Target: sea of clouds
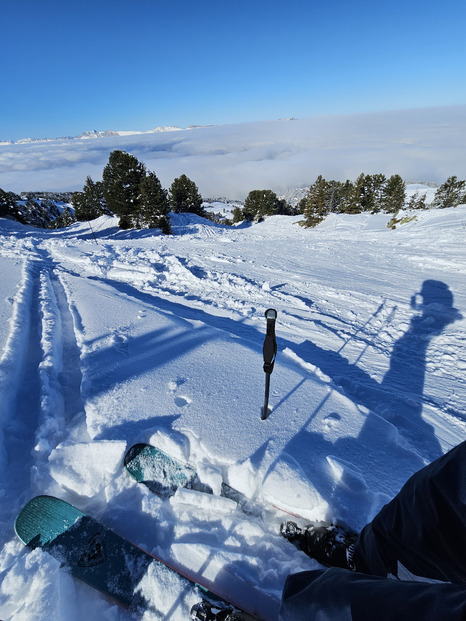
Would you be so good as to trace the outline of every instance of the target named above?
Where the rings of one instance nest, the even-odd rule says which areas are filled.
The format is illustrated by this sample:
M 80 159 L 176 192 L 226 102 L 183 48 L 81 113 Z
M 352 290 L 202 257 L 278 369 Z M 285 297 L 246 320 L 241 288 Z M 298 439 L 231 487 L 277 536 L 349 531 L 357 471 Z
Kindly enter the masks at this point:
M 119 149 L 132 153 L 159 177 L 164 187 L 169 187 L 174 178 L 184 173 L 195 181 L 204 197 L 224 196 L 233 199 L 243 199 L 252 189 L 270 189 L 277 191 L 310 185 L 318 175 L 337 180 L 354 179 L 362 172 L 368 174 L 383 173 L 387 176 L 398 173 L 407 181 L 426 181 L 440 183 L 450 176 L 465 177 L 466 146 L 466 105 L 364 114 L 314 117 L 307 119 L 269 121 L 197 128 L 186 130 L 98 137 L 94 139 L 61 139 L 39 142 L 0 144 L 0 188 L 17 192 L 37 190 L 62 191 L 81 189 L 88 175 L 96 181 L 101 179 L 102 171 L 112 150 Z

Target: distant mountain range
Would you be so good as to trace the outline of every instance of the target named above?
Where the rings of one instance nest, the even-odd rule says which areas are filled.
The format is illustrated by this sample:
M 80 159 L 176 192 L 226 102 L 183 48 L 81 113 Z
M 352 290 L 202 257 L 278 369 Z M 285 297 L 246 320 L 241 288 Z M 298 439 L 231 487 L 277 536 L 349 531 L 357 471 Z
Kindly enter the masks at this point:
M 94 139 L 104 137 L 137 135 L 190 130 L 205 126 L 192 125 L 186 128 L 182 128 L 178 126 L 160 126 L 150 130 L 140 131 L 142 130 L 127 130 L 121 131 L 113 130 L 99 131 L 97 130 L 85 131 L 78 136 L 69 136 L 54 138 L 25 138 L 14 141 L 4 141 L 0 140 L 0 145 L 21 144 L 36 143 L 51 142 L 59 140 L 81 140 Z

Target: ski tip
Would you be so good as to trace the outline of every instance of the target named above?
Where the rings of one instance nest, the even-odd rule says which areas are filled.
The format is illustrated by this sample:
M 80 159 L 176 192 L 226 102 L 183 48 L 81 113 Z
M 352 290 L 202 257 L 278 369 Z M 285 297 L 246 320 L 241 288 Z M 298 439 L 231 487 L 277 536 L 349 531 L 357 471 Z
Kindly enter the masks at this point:
M 125 467 L 138 457 L 142 451 L 151 445 L 144 443 L 137 443 L 130 447 L 126 453 L 124 459 L 124 463 Z
M 15 533 L 22 542 L 29 547 L 41 547 L 54 539 L 73 525 L 79 518 L 84 516 L 85 514 L 75 507 L 65 501 L 52 496 L 42 495 L 35 497 L 28 501 L 18 515 L 15 521 L 14 526 Z

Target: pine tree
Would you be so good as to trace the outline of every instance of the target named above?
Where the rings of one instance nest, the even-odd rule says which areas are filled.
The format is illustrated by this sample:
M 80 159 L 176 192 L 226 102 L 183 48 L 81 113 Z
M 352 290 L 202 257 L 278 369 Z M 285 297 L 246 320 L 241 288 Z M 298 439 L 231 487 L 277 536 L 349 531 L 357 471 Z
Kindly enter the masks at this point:
M 314 183 L 310 188 L 306 200 L 304 211 L 305 220 L 304 221 L 304 226 L 309 227 L 313 227 L 320 223 L 324 219 L 328 212 L 329 198 L 329 186 L 325 179 L 320 174 Z
M 361 172 L 361 174 L 352 185 L 351 194 L 350 194 L 346 210 L 346 213 L 353 214 L 357 214 L 361 213 L 364 209 L 366 205 L 365 199 L 366 193 L 366 185 L 365 174 Z
M 370 189 L 372 196 L 372 202 L 371 213 L 378 213 L 383 207 L 383 202 L 386 190 L 387 182 L 385 175 L 381 173 L 378 173 L 370 176 Z
M 354 201 L 355 188 L 353 182 L 349 180 L 347 180 L 341 185 L 338 206 L 338 211 L 341 213 L 352 213 Z
M 7 192 L 0 188 L 0 217 L 10 217 L 24 223 L 25 222 L 21 212 L 18 207 L 17 202 L 21 198 L 12 192 Z
M 64 206 L 61 216 L 62 222 L 62 226 L 65 227 L 69 226 L 74 223 L 76 219 L 71 210 L 67 205 L 65 208 Z
M 103 193 L 103 184 L 100 182 L 94 182 L 89 175 L 86 180 L 86 183 L 81 192 L 74 193 L 72 197 L 72 204 L 75 212 L 75 216 L 78 221 L 92 220 L 108 212 Z
M 49 224 L 49 228 L 56 229 L 63 228 L 69 226 L 75 222 L 76 222 L 76 217 L 68 206 L 65 206 L 61 214 L 51 222 Z
M 129 228 L 133 225 L 140 208 L 140 184 L 146 173 L 144 164 L 139 162 L 136 157 L 123 151 L 115 150 L 110 154 L 108 163 L 104 169 L 102 177 L 103 192 L 108 208 L 120 217 L 120 226 L 123 228 Z
M 84 192 L 74 192 L 71 198 L 71 204 L 73 208 L 75 216 L 78 221 L 84 220 L 88 219 L 85 217 L 86 209 L 84 203 Z
M 195 183 L 184 174 L 182 174 L 179 178 L 175 178 L 170 188 L 170 192 L 169 197 L 172 210 L 177 213 L 182 213 L 186 212 L 196 214 L 200 216 L 205 216 L 205 212 L 202 206 L 202 198 Z
M 458 205 L 466 202 L 466 181 L 462 180 L 458 180 L 456 176 L 451 176 L 437 189 L 432 206 L 439 208 L 444 208 L 455 207 Z
M 232 216 L 232 221 L 233 223 L 237 223 L 241 222 L 244 218 L 242 209 L 238 206 L 233 209 Z
M 354 187 L 353 199 L 350 213 L 360 213 L 364 211 L 365 203 L 366 188 L 365 183 L 365 174 L 361 173 L 355 182 Z
M 357 179 L 354 186 L 353 209 L 351 213 L 371 212 L 374 213 L 378 210 L 378 205 L 377 198 L 379 191 L 379 187 L 381 184 L 381 176 L 384 180 L 384 175 L 379 175 L 373 176 L 362 173 Z
M 140 181 L 140 205 L 139 218 L 141 227 L 152 228 L 159 228 L 164 234 L 171 234 L 171 227 L 168 215 L 170 211 L 170 207 L 167 190 L 163 189 L 159 179 L 154 172 L 150 172 Z
M 406 185 L 402 178 L 397 174 L 390 177 L 386 183 L 381 201 L 383 210 L 388 213 L 395 213 L 404 207 L 406 199 Z
M 420 192 L 415 192 L 411 197 L 409 200 L 408 205 L 407 204 L 408 209 L 427 209 L 426 200 L 426 195 L 425 193 L 421 194 L 418 193 Z
M 304 214 L 306 204 L 307 200 L 307 196 L 301 198 L 297 206 L 297 209 L 298 213 L 303 214 Z
M 261 219 L 266 216 L 278 214 L 283 207 L 282 201 L 279 200 L 275 192 L 268 190 L 251 190 L 245 200 L 242 212 L 244 219 L 251 221 L 255 219 Z
M 327 194 L 326 207 L 328 213 L 338 213 L 341 207 L 342 195 L 343 184 L 338 181 L 331 180 L 327 182 Z

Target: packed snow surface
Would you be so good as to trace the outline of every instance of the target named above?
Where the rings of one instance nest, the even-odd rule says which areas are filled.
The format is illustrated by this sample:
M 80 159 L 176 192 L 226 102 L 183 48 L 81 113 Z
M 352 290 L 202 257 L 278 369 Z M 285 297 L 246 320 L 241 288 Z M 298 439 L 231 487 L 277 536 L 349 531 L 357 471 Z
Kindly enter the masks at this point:
M 394 230 L 387 228 L 390 215 L 330 216 L 313 231 L 298 226 L 299 217 L 275 216 L 255 225 L 227 228 L 190 215 L 172 215 L 174 236 L 165 237 L 154 231 L 119 231 L 116 220 L 105 216 L 95 221 L 51 232 L 0 219 L 0 392 L 0 499 L 0 619 L 119 621 L 156 618 L 149 612 L 136 616 L 72 577 L 44 550 L 27 550 L 14 535 L 13 524 L 18 511 L 32 496 L 49 493 L 74 504 L 120 534 L 267 620 L 277 618 L 281 590 L 288 573 L 319 566 L 277 533 L 286 510 L 307 520 L 335 520 L 359 530 L 414 472 L 466 438 L 466 207 L 408 214 Z M 150 442 L 198 469 L 202 480 L 218 492 L 213 496 L 184 490 L 164 500 L 130 478 L 121 464 L 126 450 L 135 442 Z M 162 601 L 170 619 L 187 619 L 194 594 L 181 591 L 177 579 L 147 573 L 139 587 L 147 601 Z M 278 356 L 271 380 L 270 415 L 261 421 L 265 380 L 261 353 L 265 330 L 264 310 L 277 309 Z M 248 513 L 218 494 L 224 481 L 251 499 Z

